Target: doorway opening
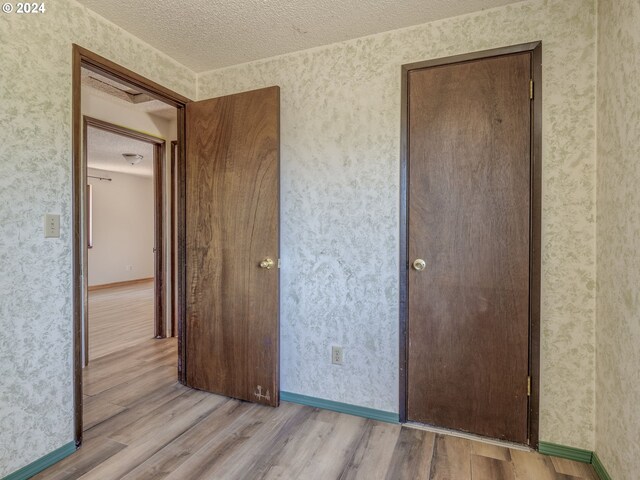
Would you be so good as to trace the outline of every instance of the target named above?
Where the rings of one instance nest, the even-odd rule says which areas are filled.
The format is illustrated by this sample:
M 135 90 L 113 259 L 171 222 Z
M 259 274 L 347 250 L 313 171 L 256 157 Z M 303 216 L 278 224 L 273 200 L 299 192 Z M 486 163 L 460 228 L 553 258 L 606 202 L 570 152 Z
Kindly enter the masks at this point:
M 177 381 L 183 386 L 173 390 L 196 389 L 271 406 L 279 405 L 279 213 L 280 89 L 276 86 L 194 102 L 78 46 L 73 48 L 73 149 L 74 313 L 75 397 L 76 443 L 81 444 L 83 427 L 83 397 L 97 405 L 94 411 L 112 414 L 140 395 L 152 382 L 140 366 L 154 370 L 166 382 L 161 388 L 171 388 Z M 83 68 L 107 78 L 103 83 L 115 82 L 129 88 L 124 93 L 136 103 L 145 102 L 148 97 L 177 108 L 177 137 L 165 161 L 164 175 L 174 171 L 173 179 L 162 186 L 167 192 L 167 222 L 176 231 L 165 233 L 165 239 L 174 241 L 165 264 L 175 272 L 162 277 L 176 280 L 171 296 L 177 306 L 177 319 L 159 327 L 160 336 L 172 331 L 178 338 L 152 341 L 150 357 L 134 349 L 94 364 L 82 371 L 82 326 L 88 306 L 87 161 L 82 155 L 82 100 L 81 77 Z M 111 423 L 104 419 L 95 425 L 98 430 Z M 175 309 L 164 304 L 157 308 L 170 313 Z M 141 138 L 153 144 L 157 139 Z M 83 391 L 83 372 L 87 387 Z
M 84 367 L 90 360 L 140 342 L 152 335 L 156 338 L 165 338 L 167 329 L 165 310 L 167 289 L 165 283 L 167 271 L 164 252 L 165 241 L 163 208 L 165 199 L 163 163 L 165 155 L 165 140 L 161 138 L 91 117 L 83 114 L 83 154 L 87 167 L 87 202 L 85 223 L 87 227 L 88 273 L 87 277 L 89 301 L 83 325 L 83 349 Z M 118 110 L 119 103 L 109 104 L 112 110 Z M 136 124 L 136 118 L 130 118 L 128 124 Z M 130 113 L 121 106 L 122 113 Z M 171 130 L 171 123 L 164 125 Z M 85 95 L 93 94 L 87 89 Z
M 146 383 L 157 377 L 176 381 L 177 340 L 163 338 L 178 335 L 180 320 L 173 317 L 173 311 L 179 313 L 180 274 L 173 270 L 180 249 L 171 260 L 169 252 L 176 249 L 180 202 L 174 189 L 180 189 L 180 159 L 183 155 L 184 109 L 188 99 L 74 44 L 73 49 L 73 148 L 74 388 L 75 430 L 76 444 L 81 445 L 84 430 L 96 425 L 95 413 L 106 411 L 103 396 L 93 402 L 95 395 L 114 387 L 101 380 L 102 373 L 94 370 L 111 358 L 123 356 L 125 363 L 113 378 L 117 385 L 124 385 L 133 378 L 144 379 L 144 364 L 151 364 Z M 152 343 L 142 344 L 126 337 L 138 327 Z M 91 320 L 106 320 L 105 324 L 93 329 L 97 336 L 93 337 Z M 166 145 L 174 142 L 170 153 Z M 90 295 L 93 303 L 89 313 Z

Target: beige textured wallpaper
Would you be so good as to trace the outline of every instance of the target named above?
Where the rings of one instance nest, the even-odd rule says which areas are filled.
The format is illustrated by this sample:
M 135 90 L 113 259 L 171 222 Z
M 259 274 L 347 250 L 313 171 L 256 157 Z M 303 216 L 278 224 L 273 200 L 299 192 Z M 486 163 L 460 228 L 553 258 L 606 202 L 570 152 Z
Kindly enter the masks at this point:
M 202 99 L 272 85 L 280 85 L 282 102 L 282 261 L 281 362 L 282 390 L 390 411 L 398 411 L 398 191 L 400 139 L 400 70 L 401 64 L 539 40 L 543 40 L 543 148 L 542 347 L 541 440 L 588 449 L 594 448 L 595 396 L 595 145 L 596 24 L 594 0 L 536 0 L 205 73 L 198 76 L 198 99 Z M 343 368 L 330 365 L 330 345 L 342 345 L 346 356 Z
M 71 75 L 72 43 L 76 43 L 111 59 L 187 96 L 195 97 L 195 75 L 166 56 L 71 0 L 55 0 L 46 3 L 46 13 L 25 15 L 0 13 L 0 333 L 0 478 L 73 440 L 72 352 L 71 173 Z M 46 212 L 61 214 L 61 239 L 44 239 L 43 216 Z
M 640 250 L 640 92 L 640 2 L 636 0 L 598 0 L 598 101 L 597 244 L 597 407 L 596 452 L 611 476 L 617 480 L 638 479 L 640 468 Z

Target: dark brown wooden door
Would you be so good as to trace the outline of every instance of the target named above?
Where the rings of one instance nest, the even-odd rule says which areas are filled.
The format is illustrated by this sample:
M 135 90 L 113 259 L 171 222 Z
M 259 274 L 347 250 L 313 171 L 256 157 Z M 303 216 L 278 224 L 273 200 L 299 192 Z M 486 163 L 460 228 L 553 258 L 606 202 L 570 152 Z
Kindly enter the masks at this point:
M 279 87 L 269 88 L 186 104 L 186 219 L 186 274 L 185 357 L 183 366 L 188 386 L 244 400 L 278 406 L 279 400 Z
M 531 120 L 529 91 L 531 56 L 530 52 L 408 71 L 409 252 L 409 296 L 407 389 L 407 415 L 409 420 L 526 444 L 528 436 L 529 284 L 530 194 L 530 142 Z

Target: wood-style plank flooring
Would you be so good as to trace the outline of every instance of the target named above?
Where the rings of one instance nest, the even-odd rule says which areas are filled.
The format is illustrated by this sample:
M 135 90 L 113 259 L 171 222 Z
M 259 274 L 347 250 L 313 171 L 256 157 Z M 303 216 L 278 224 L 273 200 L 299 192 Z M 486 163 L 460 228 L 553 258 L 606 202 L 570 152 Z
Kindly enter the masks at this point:
M 41 479 L 157 479 L 184 480 L 207 479 L 321 479 L 540 480 L 598 480 L 590 465 L 391 424 L 384 423 L 285 402 L 278 409 L 256 405 L 186 388 L 176 382 L 176 339 L 147 340 L 111 352 L 93 360 L 84 372 L 85 436 L 83 445 L 79 451 L 35 477 Z M 126 337 L 127 332 L 114 325 L 111 331 L 116 337 Z M 118 295 L 106 293 L 116 307 L 119 303 Z M 150 302 L 146 322 L 150 323 L 153 306 Z M 138 315 L 127 317 L 132 322 L 144 321 Z M 134 326 L 120 318 L 117 324 Z
M 89 328 L 89 361 L 119 351 L 126 347 L 137 345 L 148 341 L 154 336 L 153 307 L 154 283 L 152 279 L 141 283 L 100 289 L 89 292 L 89 312 L 88 316 Z

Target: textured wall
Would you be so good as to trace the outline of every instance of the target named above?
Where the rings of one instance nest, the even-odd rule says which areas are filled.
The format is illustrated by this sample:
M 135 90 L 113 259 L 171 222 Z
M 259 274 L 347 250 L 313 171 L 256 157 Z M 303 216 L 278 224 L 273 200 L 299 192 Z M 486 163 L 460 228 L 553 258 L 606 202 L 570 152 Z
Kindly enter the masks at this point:
M 638 247 L 640 228 L 640 89 L 638 82 L 640 75 L 640 3 L 636 0 L 598 0 L 598 126 L 597 269 L 598 275 L 597 298 L 597 407 L 596 452 L 612 477 L 617 480 L 630 480 L 638 477 L 640 469 L 640 453 L 638 449 L 638 431 L 640 423 L 640 255 Z
M 71 217 L 71 43 L 78 43 L 187 96 L 195 95 L 195 75 L 140 41 L 70 0 L 46 1 L 47 13 L 26 15 L 0 14 L 0 333 L 0 478 L 73 440 L 72 361 L 72 258 Z M 47 212 L 61 214 L 61 239 L 45 239 L 43 233 L 43 215 Z
M 593 449 L 594 412 L 595 220 L 595 6 L 593 0 L 532 1 L 205 73 L 198 76 L 198 98 L 202 99 L 275 84 L 282 86 L 282 340 L 281 361 L 283 390 L 390 411 L 398 411 L 398 191 L 400 136 L 400 66 L 406 63 L 538 40 L 543 40 L 543 162 L 542 383 L 541 408 L 541 440 Z M 341 367 L 329 363 L 332 343 L 345 347 L 345 364 Z

